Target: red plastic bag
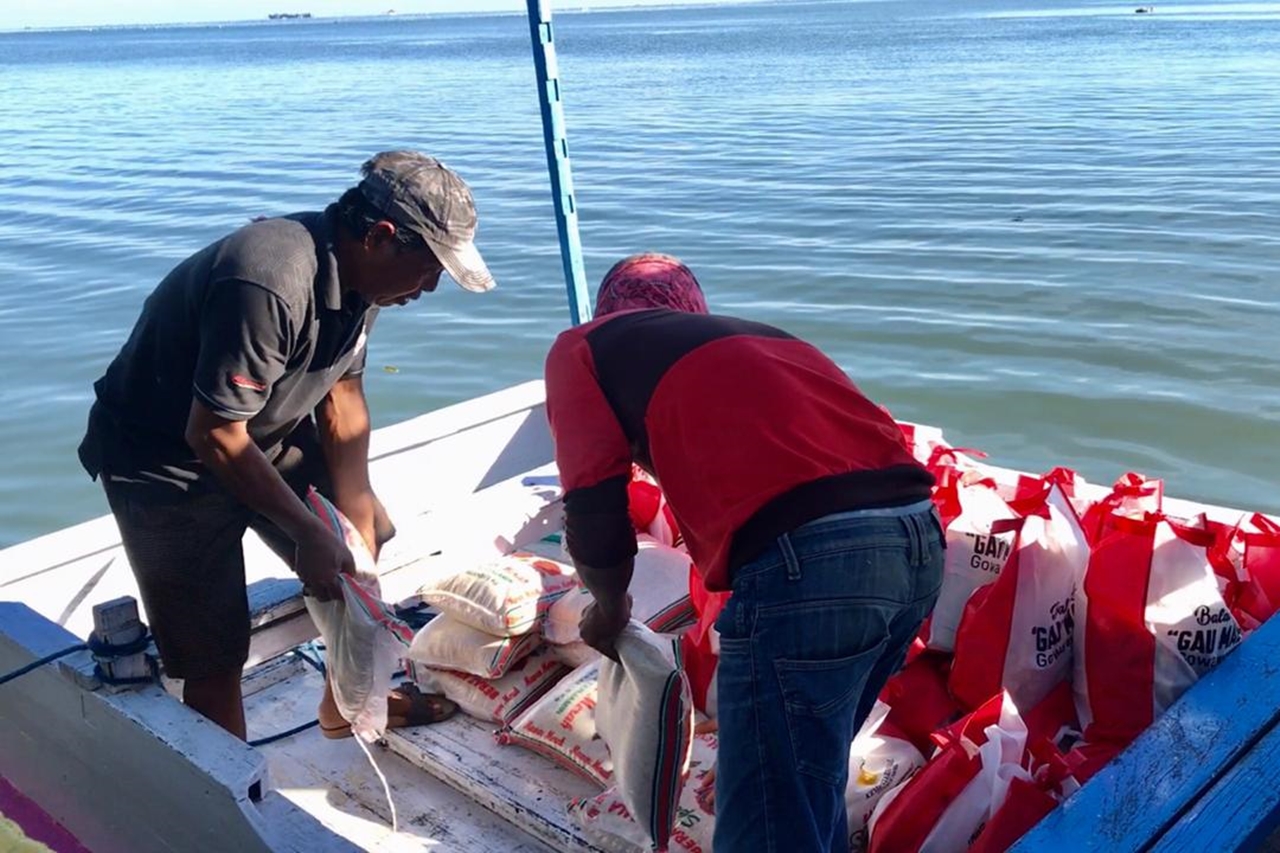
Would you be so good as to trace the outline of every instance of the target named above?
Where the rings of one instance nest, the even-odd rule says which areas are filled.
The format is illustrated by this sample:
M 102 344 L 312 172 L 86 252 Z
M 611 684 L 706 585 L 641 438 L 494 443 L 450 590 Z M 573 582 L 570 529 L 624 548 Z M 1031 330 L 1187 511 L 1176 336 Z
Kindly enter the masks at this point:
M 951 691 L 964 707 L 973 709 L 1004 688 L 1020 707 L 1032 707 L 1071 674 L 1076 595 L 1089 559 L 1089 547 L 1072 506 L 1059 485 L 1043 482 L 1039 494 L 1025 496 L 1019 503 L 1022 518 L 993 522 L 991 532 L 1016 531 L 1011 554 L 996 580 L 974 592 L 966 605 L 957 633 L 950 682 Z
M 1084 783 L 1079 771 L 1084 758 L 1074 751 L 1064 755 L 1052 741 L 1043 739 L 1028 745 L 1029 772 L 1025 775 L 1017 774 L 1010 782 L 1005 800 L 995 811 L 969 848 L 969 853 L 1003 853 Z
M 1220 525 L 1219 535 L 1209 551 L 1210 562 L 1225 583 L 1224 596 L 1246 635 L 1273 615 L 1280 604 L 1280 523 L 1262 514 L 1256 513 L 1242 518 L 1235 526 Z
M 690 685 L 696 709 L 710 717 L 716 717 L 716 686 L 715 675 L 718 667 L 719 643 L 715 622 L 732 593 L 726 592 L 711 592 L 707 590 L 700 574 L 695 566 L 691 566 L 689 576 L 690 601 L 697 615 L 697 622 L 680 637 L 681 661 Z
M 1106 531 L 1110 519 L 1117 516 L 1137 517 L 1150 512 L 1161 512 L 1163 504 L 1163 480 L 1149 479 L 1137 472 L 1128 472 L 1115 482 L 1110 493 L 1092 505 L 1083 515 L 1081 521 L 1090 544 L 1098 542 Z
M 683 541 L 678 524 L 661 488 L 650 476 L 637 466 L 633 466 L 633 477 L 628 486 L 628 509 L 633 526 L 637 533 L 647 534 L 663 544 L 674 547 L 682 545 Z
M 960 714 L 960 708 L 948 690 L 947 684 L 950 667 L 949 657 L 941 653 L 925 651 L 921 653 L 887 681 L 879 696 L 879 701 L 889 708 L 884 725 L 899 732 L 926 756 L 931 755 L 935 747 L 932 735 L 936 730 L 955 719 Z
M 912 850 L 921 853 L 947 853 L 964 850 L 1006 797 L 1011 771 L 1015 774 L 1021 766 L 1028 732 L 1012 701 L 1003 694 L 984 704 L 957 728 L 958 736 L 947 739 L 937 754 L 903 786 L 884 795 L 870 821 L 870 853 L 898 853 Z
M 1097 520 L 1101 537 L 1095 544 L 1078 601 L 1074 682 L 1077 708 L 1087 741 L 1125 745 L 1163 713 L 1180 695 L 1242 641 L 1241 627 L 1223 596 L 1221 584 L 1207 554 L 1219 533 L 1202 519 L 1187 522 L 1149 510 L 1136 517 L 1116 511 Z

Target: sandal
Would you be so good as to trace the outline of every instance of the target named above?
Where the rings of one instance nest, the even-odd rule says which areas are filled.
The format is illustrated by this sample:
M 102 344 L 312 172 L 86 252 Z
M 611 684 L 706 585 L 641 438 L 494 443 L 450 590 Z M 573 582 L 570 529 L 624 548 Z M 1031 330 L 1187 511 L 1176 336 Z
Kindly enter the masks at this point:
M 388 698 L 389 706 L 393 701 L 400 705 L 407 699 L 408 705 L 402 713 L 388 715 L 387 728 L 392 729 L 431 724 L 444 721 L 455 715 L 459 709 L 458 705 L 441 694 L 425 694 L 414 684 L 405 682 L 391 692 Z M 341 739 L 351 735 L 351 725 L 343 721 L 335 725 L 327 725 L 322 720 L 319 727 L 324 737 L 332 739 Z

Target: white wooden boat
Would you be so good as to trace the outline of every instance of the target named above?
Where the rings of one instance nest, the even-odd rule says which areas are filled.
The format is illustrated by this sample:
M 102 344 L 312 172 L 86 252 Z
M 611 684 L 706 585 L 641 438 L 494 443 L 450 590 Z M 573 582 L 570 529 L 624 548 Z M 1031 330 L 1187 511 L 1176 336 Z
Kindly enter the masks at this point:
M 398 810 L 399 832 L 392 832 L 384 788 L 353 740 L 327 741 L 314 728 L 256 749 L 240 742 L 189 710 L 163 686 L 122 689 L 104 687 L 93 678 L 91 656 L 81 651 L 0 687 L 0 772 L 96 853 L 163 851 L 461 850 L 487 851 L 595 850 L 576 831 L 564 808 L 570 799 L 592 793 L 590 785 L 524 748 L 496 745 L 491 726 L 460 715 L 444 724 L 388 732 L 385 748 L 374 751 Z M 383 593 L 390 602 L 406 599 L 431 576 L 515 547 L 554 548 L 542 538 L 559 528 L 561 518 L 541 382 L 530 382 L 374 431 L 370 473 L 400 532 L 381 560 Z M 92 628 L 93 604 L 137 592 L 111 515 L 0 551 L 0 623 L 0 673 L 9 671 L 82 640 Z M 249 532 L 245 541 L 255 631 L 244 683 L 251 740 L 284 731 L 313 719 L 322 686 L 320 674 L 290 650 L 317 637 L 291 571 Z M 1167 508 L 1183 515 L 1198 511 L 1232 521 L 1239 512 L 1172 501 Z M 1015 478 L 1018 472 L 990 468 L 1000 478 Z

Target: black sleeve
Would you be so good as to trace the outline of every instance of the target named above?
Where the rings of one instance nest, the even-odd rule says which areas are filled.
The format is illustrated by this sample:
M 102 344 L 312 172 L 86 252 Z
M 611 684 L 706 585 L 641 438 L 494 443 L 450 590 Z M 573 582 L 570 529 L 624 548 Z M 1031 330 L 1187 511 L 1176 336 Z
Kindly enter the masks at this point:
M 276 381 L 283 376 L 295 338 L 295 325 L 285 302 L 275 294 L 255 284 L 237 280 L 226 280 L 213 283 L 201 311 L 199 348 L 193 380 L 193 394 L 216 414 L 229 420 L 249 420 L 265 407 Z
M 565 494 L 565 544 L 574 561 L 595 568 L 610 568 L 635 555 L 637 551 L 636 534 L 629 514 L 627 485 L 630 477 L 611 477 L 594 486 L 572 490 Z

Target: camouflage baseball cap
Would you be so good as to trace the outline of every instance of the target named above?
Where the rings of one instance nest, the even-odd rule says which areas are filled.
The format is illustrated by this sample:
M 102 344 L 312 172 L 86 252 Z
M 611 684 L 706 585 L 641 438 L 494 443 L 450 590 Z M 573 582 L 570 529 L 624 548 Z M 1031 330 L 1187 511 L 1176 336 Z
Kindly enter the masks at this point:
M 477 216 L 471 191 L 462 179 L 438 160 L 414 151 L 398 150 L 379 153 L 363 164 L 360 191 L 370 203 L 397 224 L 420 236 L 437 257 L 448 274 L 465 290 L 483 293 L 494 288 L 496 283 L 474 244 Z

